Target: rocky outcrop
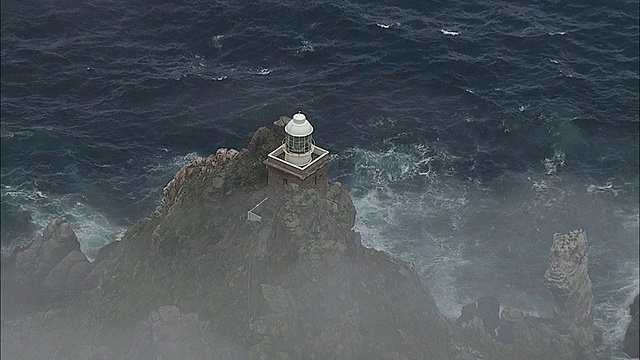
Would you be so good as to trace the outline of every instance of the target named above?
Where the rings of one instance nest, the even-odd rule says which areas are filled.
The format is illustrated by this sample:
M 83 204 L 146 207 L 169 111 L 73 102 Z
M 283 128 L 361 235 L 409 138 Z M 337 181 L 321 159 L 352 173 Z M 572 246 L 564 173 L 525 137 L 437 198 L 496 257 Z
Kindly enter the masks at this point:
M 474 303 L 469 304 L 463 307 L 461 316 L 456 321 L 456 325 L 468 328 L 472 328 L 496 338 L 498 337 L 500 305 L 499 300 L 494 297 L 484 296 L 486 297 L 481 297 Z
M 273 216 L 264 218 L 257 229 L 251 269 L 251 328 L 257 341 L 251 348 L 252 358 L 308 358 L 311 354 L 320 359 L 409 359 L 418 354 L 435 359 L 448 359 L 448 335 L 446 322 L 440 315 L 431 296 L 425 290 L 417 276 L 403 264 L 394 262 L 380 252 L 362 247 L 359 235 L 352 230 L 355 218 L 355 209 L 348 195 L 335 183 L 330 183 L 326 197 L 313 190 L 298 189 L 287 193 L 283 202 L 271 203 Z
M 635 299 L 629 307 L 631 317 L 631 321 L 625 333 L 622 350 L 623 351 L 630 356 L 637 359 L 640 355 L 639 344 L 639 297 L 640 296 L 636 295 Z
M 62 296 L 76 294 L 82 282 L 91 269 L 91 265 L 85 256 L 80 250 L 80 245 L 75 234 L 65 218 L 61 217 L 51 221 L 40 235 L 35 238 L 28 248 L 16 254 L 15 267 L 15 279 L 19 289 L 25 300 L 47 300 L 56 299 Z
M 545 275 L 546 283 L 553 295 L 555 304 L 555 315 L 559 322 L 559 332 L 570 334 L 576 345 L 576 354 L 579 358 L 594 359 L 606 359 L 610 357 L 610 347 L 603 343 L 601 332 L 593 325 L 593 304 L 592 285 L 588 273 L 588 259 L 586 251 L 587 241 L 585 232 L 581 230 L 577 230 L 564 234 L 555 234 L 550 252 L 549 262 Z
M 203 173 L 212 173 L 218 167 L 236 156 L 239 152 L 234 149 L 219 148 L 214 154 L 207 157 L 200 157 L 194 161 L 184 166 L 176 173 L 174 177 L 163 189 L 163 196 L 160 203 L 156 209 L 156 215 L 169 209 L 172 205 L 188 196 L 188 189 L 185 184 L 189 178 L 193 176 L 196 171 Z M 224 183 L 224 176 L 216 176 L 213 179 L 214 188 L 220 188 Z
M 274 121 L 273 126 L 273 131 L 279 138 L 284 139 L 286 135 L 286 133 L 284 129 L 285 127 L 291 119 L 287 116 L 280 116 L 278 120 Z
M 455 330 L 452 351 L 457 359 L 477 358 L 496 359 L 554 359 L 558 360 L 575 359 L 609 359 L 611 355 L 610 347 L 604 344 L 600 331 L 593 325 L 593 297 L 591 291 L 591 282 L 588 275 L 588 264 L 586 252 L 586 235 L 581 229 L 564 234 L 555 234 L 550 252 L 548 267 L 544 275 L 546 283 L 554 297 L 555 305 L 555 318 L 544 318 L 525 315 L 521 310 L 510 307 L 501 308 L 498 299 L 490 297 L 481 297 L 476 302 L 463 307 L 462 314 L 456 322 L 460 330 Z M 480 355 L 474 357 L 475 352 Z
M 545 273 L 545 280 L 547 285 L 554 297 L 556 313 L 563 325 L 583 327 L 592 325 L 593 319 L 593 306 L 592 285 L 588 273 L 588 261 L 586 251 L 586 236 L 583 230 L 577 230 L 566 234 L 554 234 L 553 244 L 551 248 L 548 267 Z

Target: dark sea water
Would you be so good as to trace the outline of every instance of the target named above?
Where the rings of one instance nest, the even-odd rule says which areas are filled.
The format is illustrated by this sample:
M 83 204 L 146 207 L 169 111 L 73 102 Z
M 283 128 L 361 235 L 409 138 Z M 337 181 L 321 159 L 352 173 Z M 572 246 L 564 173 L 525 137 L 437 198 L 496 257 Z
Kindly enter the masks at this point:
M 281 115 L 303 110 L 314 126 L 316 143 L 333 153 L 332 175 L 351 193 L 358 211 L 356 229 L 362 233 L 364 242 L 414 264 L 446 315 L 455 319 L 462 305 L 486 294 L 498 296 L 504 304 L 521 307 L 531 314 L 550 315 L 552 304 L 542 281 L 553 233 L 585 228 L 589 238 L 590 274 L 594 284 L 596 318 L 609 342 L 618 347 L 628 320 L 625 307 L 638 288 L 639 58 L 638 1 L 377 1 L 201 1 L 149 2 L 131 1 L 3 0 L 1 38 L 1 121 L 2 245 L 4 252 L 38 232 L 55 215 L 66 214 L 77 231 L 84 252 L 92 258 L 100 247 L 119 238 L 127 227 L 150 213 L 160 200 L 162 189 L 181 165 L 223 147 L 243 148 L 259 126 L 268 126 Z

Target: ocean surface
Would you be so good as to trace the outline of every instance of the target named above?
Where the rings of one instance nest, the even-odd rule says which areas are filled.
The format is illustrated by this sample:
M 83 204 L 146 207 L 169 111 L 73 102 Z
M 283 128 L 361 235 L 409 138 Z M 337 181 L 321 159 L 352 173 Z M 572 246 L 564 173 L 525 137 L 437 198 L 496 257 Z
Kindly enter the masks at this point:
M 66 213 L 78 235 L 84 252 L 93 259 L 100 247 L 121 237 L 125 229 L 153 211 L 167 182 L 181 166 L 220 147 L 243 148 L 259 126 L 269 126 L 280 116 L 303 110 L 314 126 L 316 143 L 333 153 L 331 174 L 352 196 L 358 211 L 356 227 L 367 246 L 378 248 L 411 263 L 422 276 L 445 316 L 457 318 L 461 306 L 483 295 L 497 295 L 504 305 L 517 306 L 532 314 L 551 315 L 552 303 L 542 281 L 553 233 L 585 228 L 589 241 L 590 274 L 594 285 L 596 321 L 604 330 L 606 338 L 617 350 L 628 322 L 626 307 L 638 289 L 639 149 L 639 0 L 583 1 L 462 0 L 458 1 L 192 1 L 152 2 L 112 0 L 3 0 L 1 8 L 1 143 L 2 253 L 32 238 L 53 217 Z

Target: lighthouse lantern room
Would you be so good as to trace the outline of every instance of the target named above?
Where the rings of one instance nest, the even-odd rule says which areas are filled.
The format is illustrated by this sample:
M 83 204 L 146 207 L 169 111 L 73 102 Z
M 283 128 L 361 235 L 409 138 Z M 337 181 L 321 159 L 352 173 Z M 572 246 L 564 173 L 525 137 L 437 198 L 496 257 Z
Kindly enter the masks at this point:
M 313 127 L 306 118 L 306 116 L 300 112 L 293 115 L 293 119 L 286 124 L 285 128 L 286 138 L 284 150 L 285 154 L 285 160 L 293 164 L 300 165 L 304 165 L 311 162 L 314 145 L 312 135 L 313 131 Z
M 282 145 L 270 153 L 264 162 L 268 171 L 268 195 L 270 199 L 276 197 L 282 192 L 288 189 L 303 188 L 315 188 L 322 194 L 326 194 L 328 169 L 330 158 L 328 151 L 316 146 L 312 135 L 314 128 L 303 113 L 298 112 L 284 125 L 285 138 Z M 297 187 L 289 186 L 296 183 Z

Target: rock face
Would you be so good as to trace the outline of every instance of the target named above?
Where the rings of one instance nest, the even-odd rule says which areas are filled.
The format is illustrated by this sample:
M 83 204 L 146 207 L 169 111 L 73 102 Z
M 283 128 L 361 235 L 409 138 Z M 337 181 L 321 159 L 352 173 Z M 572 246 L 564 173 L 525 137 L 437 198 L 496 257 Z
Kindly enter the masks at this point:
M 559 331 L 570 334 L 576 344 L 577 357 L 591 359 L 605 359 L 610 357 L 610 348 L 604 345 L 600 331 L 593 326 L 593 304 L 592 285 L 588 273 L 588 260 L 586 252 L 587 241 L 585 231 L 577 230 L 565 234 L 554 234 L 553 244 L 551 248 L 548 267 L 545 273 L 545 280 L 554 297 L 555 307 L 555 314 L 559 321 Z
M 626 331 L 623 343 L 622 351 L 634 358 L 638 358 L 640 356 L 639 343 L 639 297 L 637 294 L 635 298 L 629 308 L 631 317 L 631 321 Z
M 80 245 L 75 234 L 66 219 L 62 217 L 54 220 L 45 227 L 42 235 L 36 237 L 27 249 L 16 254 L 15 276 L 18 287 L 26 299 L 42 298 L 47 299 L 54 299 L 66 295 L 76 294 L 81 283 L 91 269 L 91 265 L 85 255 L 80 252 Z
M 601 333 L 593 324 L 593 299 L 591 291 L 591 282 L 588 275 L 588 264 L 586 252 L 586 235 L 581 229 L 564 234 L 555 234 L 550 253 L 548 267 L 544 274 L 546 283 L 554 297 L 555 307 L 555 318 L 545 318 L 525 316 L 521 310 L 505 306 L 500 312 L 498 299 L 487 297 L 479 298 L 476 302 L 463 307 L 461 316 L 456 322 L 460 330 L 454 332 L 452 351 L 457 359 L 481 358 L 490 359 L 554 359 L 558 360 L 573 359 L 609 359 L 611 355 L 610 347 L 603 343 Z
M 252 358 L 307 358 L 311 355 L 323 359 L 410 359 L 421 353 L 426 358 L 448 359 L 448 333 L 446 323 L 437 310 L 434 300 L 425 290 L 417 276 L 405 265 L 393 262 L 380 252 L 362 247 L 359 235 L 352 230 L 355 219 L 355 209 L 348 195 L 336 183 L 330 183 L 326 198 L 314 190 L 289 191 L 283 202 L 272 204 L 273 217 L 265 217 L 257 230 L 251 268 L 251 328 L 257 341 L 251 348 Z
M 128 353 L 123 359 L 128 360 L 184 359 L 206 359 L 210 357 L 213 350 L 214 342 L 207 330 L 208 323 L 199 320 L 197 314 L 182 314 L 176 306 L 163 306 L 152 312 L 148 320 L 141 322 L 136 336 Z
M 473 328 L 477 330 L 485 333 L 493 337 L 498 337 L 500 305 L 498 298 L 486 296 L 478 299 L 475 303 L 469 304 L 463 307 L 461 316 L 456 321 L 456 325 L 469 328 Z

